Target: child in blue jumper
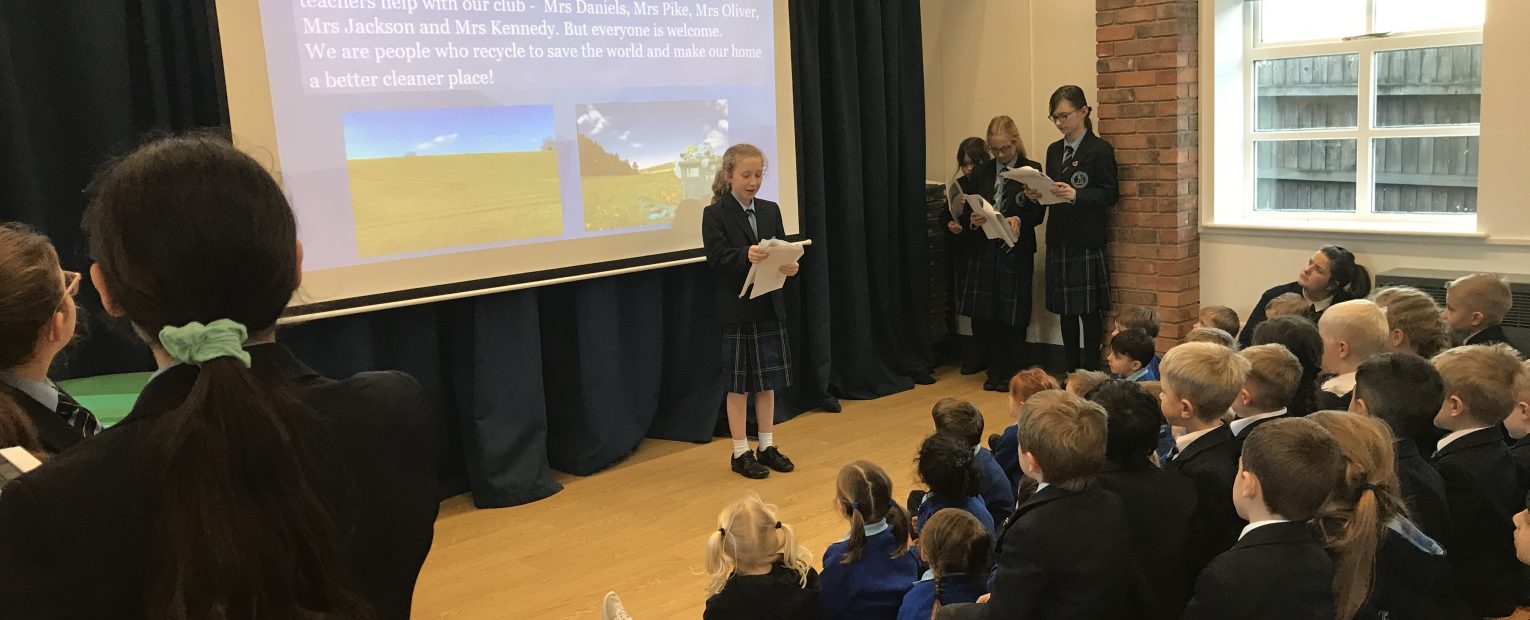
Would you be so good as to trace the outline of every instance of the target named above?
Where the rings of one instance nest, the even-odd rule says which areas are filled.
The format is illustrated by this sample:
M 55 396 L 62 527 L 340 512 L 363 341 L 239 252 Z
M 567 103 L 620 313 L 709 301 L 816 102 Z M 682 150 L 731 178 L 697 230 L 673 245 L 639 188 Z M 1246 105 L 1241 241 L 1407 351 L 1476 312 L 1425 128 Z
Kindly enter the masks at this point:
M 857 461 L 842 468 L 837 476 L 835 506 L 849 521 L 850 531 L 847 536 L 829 546 L 823 557 L 819 603 L 820 617 L 826 620 L 885 620 L 895 617 L 905 595 L 919 575 L 918 561 L 907 552 L 910 530 L 909 515 L 893 499 L 892 481 L 881 467 L 866 461 Z

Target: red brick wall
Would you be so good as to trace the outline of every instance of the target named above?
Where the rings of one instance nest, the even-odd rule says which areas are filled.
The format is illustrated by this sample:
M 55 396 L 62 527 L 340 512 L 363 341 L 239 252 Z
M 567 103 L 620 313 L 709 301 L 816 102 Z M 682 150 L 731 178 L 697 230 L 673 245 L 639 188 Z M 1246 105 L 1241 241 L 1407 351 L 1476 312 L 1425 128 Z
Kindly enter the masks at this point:
M 1097 132 L 1113 144 L 1119 167 L 1120 199 L 1111 221 L 1109 249 L 1114 307 L 1145 306 L 1156 309 L 1163 324 L 1158 343 L 1161 350 L 1177 343 L 1195 321 L 1199 306 L 1197 57 L 1198 39 L 1197 0 L 1097 0 L 1097 55 L 1098 91 L 1095 114 Z

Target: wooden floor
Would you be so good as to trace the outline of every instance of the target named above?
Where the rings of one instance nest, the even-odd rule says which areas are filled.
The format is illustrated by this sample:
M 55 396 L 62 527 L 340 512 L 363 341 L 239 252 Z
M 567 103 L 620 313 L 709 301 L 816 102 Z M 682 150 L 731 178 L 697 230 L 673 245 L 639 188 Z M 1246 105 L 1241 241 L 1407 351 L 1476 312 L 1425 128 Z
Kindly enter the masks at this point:
M 970 399 L 984 412 L 990 433 L 1010 423 L 1004 394 L 981 391 L 981 375 L 963 376 L 948 367 L 937 373 L 937 383 L 871 401 L 843 401 L 843 413 L 807 413 L 777 428 L 777 443 L 794 459 L 798 470 L 761 481 L 746 480 L 728 470 L 729 442 L 717 439 L 705 445 L 649 439 L 624 463 L 588 478 L 558 475 L 566 489 L 548 499 L 515 508 L 475 511 L 466 495 L 443 502 L 433 545 L 415 594 L 415 618 L 599 618 L 599 604 L 606 591 L 616 590 L 636 619 L 700 618 L 704 607 L 706 578 L 701 573 L 703 542 L 714 529 L 720 508 L 751 488 L 779 507 L 782 520 L 793 525 L 817 564 L 826 546 L 844 535 L 848 523 L 831 509 L 834 478 L 841 465 L 863 458 L 881 465 L 895 481 L 894 498 L 905 498 L 914 477 L 913 460 L 920 440 L 933 430 L 929 411 L 935 401 L 946 396 Z

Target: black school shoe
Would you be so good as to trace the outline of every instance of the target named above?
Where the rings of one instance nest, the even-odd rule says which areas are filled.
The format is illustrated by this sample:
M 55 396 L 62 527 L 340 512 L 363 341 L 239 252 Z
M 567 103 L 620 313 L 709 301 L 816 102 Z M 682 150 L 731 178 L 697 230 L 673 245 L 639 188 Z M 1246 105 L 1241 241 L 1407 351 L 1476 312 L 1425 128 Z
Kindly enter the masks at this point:
M 731 459 L 731 465 L 732 471 L 750 479 L 763 479 L 769 476 L 769 470 L 756 459 L 754 451 L 747 451 L 742 454 Z
M 784 473 L 794 471 L 794 463 L 778 450 L 776 446 L 771 446 L 763 450 L 757 451 L 758 461 L 773 470 Z

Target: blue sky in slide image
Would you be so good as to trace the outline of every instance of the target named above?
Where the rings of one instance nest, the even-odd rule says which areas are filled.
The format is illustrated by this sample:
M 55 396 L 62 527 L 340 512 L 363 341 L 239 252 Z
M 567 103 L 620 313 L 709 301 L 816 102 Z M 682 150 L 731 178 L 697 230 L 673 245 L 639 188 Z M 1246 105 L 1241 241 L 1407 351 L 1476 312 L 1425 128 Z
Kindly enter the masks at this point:
M 410 152 L 417 156 L 538 151 L 545 140 L 552 139 L 555 134 L 553 107 L 549 106 L 506 106 L 493 107 L 351 111 L 343 114 L 343 121 L 346 156 L 349 160 L 407 156 Z
M 728 101 L 721 99 L 698 101 L 629 102 L 584 104 L 576 105 L 576 120 L 579 132 L 602 146 L 605 150 L 644 168 L 676 161 L 689 146 L 710 143 L 714 152 L 721 154 L 728 146 Z

